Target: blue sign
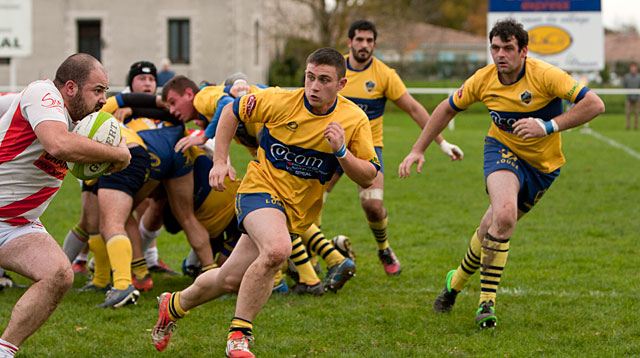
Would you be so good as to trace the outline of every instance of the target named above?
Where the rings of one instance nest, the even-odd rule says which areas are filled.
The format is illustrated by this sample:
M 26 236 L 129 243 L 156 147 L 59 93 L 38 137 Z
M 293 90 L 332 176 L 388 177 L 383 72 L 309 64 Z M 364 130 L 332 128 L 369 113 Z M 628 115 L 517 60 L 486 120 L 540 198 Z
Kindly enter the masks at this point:
M 489 0 L 489 12 L 539 12 L 560 11 L 564 12 L 571 11 L 601 11 L 601 0 Z

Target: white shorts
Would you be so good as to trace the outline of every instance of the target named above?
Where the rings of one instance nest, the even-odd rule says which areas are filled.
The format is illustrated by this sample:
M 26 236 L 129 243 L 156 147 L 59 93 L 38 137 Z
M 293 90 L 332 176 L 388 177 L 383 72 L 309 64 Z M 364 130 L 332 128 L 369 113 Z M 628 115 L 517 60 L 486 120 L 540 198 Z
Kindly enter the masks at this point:
M 48 234 L 46 229 L 38 219 L 28 224 L 17 226 L 12 225 L 8 223 L 0 221 L 0 249 L 7 243 L 16 238 L 27 234 L 34 233 L 41 233 Z

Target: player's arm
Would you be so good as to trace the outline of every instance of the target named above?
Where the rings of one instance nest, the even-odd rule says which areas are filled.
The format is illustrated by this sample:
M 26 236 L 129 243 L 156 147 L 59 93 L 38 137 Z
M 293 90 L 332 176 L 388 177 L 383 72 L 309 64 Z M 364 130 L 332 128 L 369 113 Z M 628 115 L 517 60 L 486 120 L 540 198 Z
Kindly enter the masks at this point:
M 121 170 L 127 167 L 131 158 L 130 153 L 126 145 L 126 140 L 122 140 L 119 146 L 115 147 L 97 142 L 77 134 L 68 131 L 67 125 L 63 122 L 51 120 L 45 120 L 36 125 L 34 132 L 46 151 L 58 159 L 78 163 L 113 163 L 113 167 L 112 172 Z
M 238 125 L 238 120 L 239 120 L 233 112 L 233 104 L 228 104 L 223 109 L 219 119 L 215 139 L 215 144 L 213 160 L 213 166 L 210 172 L 209 181 L 211 187 L 218 191 L 224 191 L 226 188 L 224 184 L 224 179 L 229 173 L 228 160 L 230 144 Z M 236 178 L 230 177 L 231 181 Z
M 346 148 L 344 130 L 338 122 L 331 122 L 325 130 L 324 134 L 346 175 L 361 187 L 366 188 L 372 185 L 377 173 L 376 167 L 372 163 L 356 157 Z
M 516 122 L 513 126 L 515 134 L 525 139 L 539 137 L 543 137 L 549 134 L 576 127 L 586 123 L 605 111 L 605 106 L 601 98 L 592 91 L 588 91 L 581 100 L 574 105 L 570 110 L 556 117 L 549 121 L 544 121 L 538 118 L 524 118 Z
M 406 91 L 404 94 L 393 102 L 395 104 L 404 111 L 418 124 L 421 129 L 423 129 L 429 120 L 429 115 L 427 110 L 413 97 Z M 462 160 L 464 154 L 458 146 L 449 143 L 443 138 L 441 134 L 438 134 L 434 140 L 438 144 L 443 152 L 449 156 L 451 160 Z
M 424 162 L 424 152 L 432 141 L 441 133 L 450 121 L 458 113 L 450 105 L 448 99 L 445 99 L 437 106 L 428 122 L 422 131 L 420 136 L 414 145 L 411 151 L 400 164 L 399 169 L 399 175 L 401 178 L 408 177 L 410 174 L 411 166 L 415 163 L 417 163 L 417 172 L 420 173 Z

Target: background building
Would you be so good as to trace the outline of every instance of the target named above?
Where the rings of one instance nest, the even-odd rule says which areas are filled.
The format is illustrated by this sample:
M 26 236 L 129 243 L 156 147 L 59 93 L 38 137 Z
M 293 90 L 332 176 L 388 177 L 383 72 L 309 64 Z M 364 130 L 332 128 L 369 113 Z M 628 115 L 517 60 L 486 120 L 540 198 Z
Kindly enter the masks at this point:
M 267 0 L 135 0 L 32 0 L 33 22 L 33 51 L 31 56 L 13 59 L 16 70 L 16 83 L 19 88 L 34 80 L 54 77 L 57 66 L 69 55 L 78 52 L 87 52 L 100 59 L 109 74 L 112 87 L 124 86 L 129 66 L 137 60 L 150 60 L 158 66 L 162 58 L 169 58 L 173 63 L 172 70 L 178 74 L 183 74 L 198 82 L 202 80 L 219 83 L 230 74 L 239 71 L 246 73 L 251 81 L 262 82 L 266 80 L 270 60 L 273 56 L 276 36 L 267 30 L 274 28 L 274 6 Z M 8 86 L 10 76 L 9 61 L 4 58 L 0 63 L 0 86 Z

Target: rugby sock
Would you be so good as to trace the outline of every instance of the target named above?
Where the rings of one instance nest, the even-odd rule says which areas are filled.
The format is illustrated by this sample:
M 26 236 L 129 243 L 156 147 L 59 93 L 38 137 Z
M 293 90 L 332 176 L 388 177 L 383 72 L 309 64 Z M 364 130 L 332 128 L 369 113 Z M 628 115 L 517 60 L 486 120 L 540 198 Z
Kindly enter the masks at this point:
M 147 266 L 150 267 L 157 265 L 159 261 L 158 250 L 156 246 L 148 248 L 144 252 L 144 257 L 146 261 Z
M 87 262 L 88 260 L 88 252 L 80 252 L 76 257 L 73 263 L 82 262 Z
M 198 257 L 193 249 L 191 249 L 186 259 L 185 264 L 187 266 L 195 266 L 197 267 L 201 265 Z
M 218 267 L 219 266 L 215 263 L 208 265 L 202 267 L 201 272 L 203 273 L 210 270 Z
M 92 280 L 92 284 L 98 287 L 106 287 L 109 283 L 111 279 L 111 266 L 105 242 L 100 234 L 92 234 L 89 238 L 89 246 L 94 255 L 95 266 L 94 271 L 94 276 Z
M 382 221 L 374 222 L 368 221 L 368 224 L 375 237 L 378 248 L 378 250 L 386 250 L 389 246 L 387 239 L 387 231 L 388 217 L 385 217 Z
M 136 278 L 136 279 L 141 280 L 145 278 L 149 273 L 145 259 L 146 258 L 137 258 L 139 259 L 134 259 L 131 263 L 131 269 Z
M 494 237 L 487 232 L 482 244 L 482 253 L 481 288 L 480 303 L 490 301 L 495 302 L 496 294 L 503 270 L 506 263 L 509 251 L 509 238 L 502 239 Z
M 0 340 L 0 357 L 12 357 L 18 352 L 19 348 L 16 346 L 5 340 L 1 339 Z
M 302 235 L 302 239 L 309 251 L 314 254 L 321 256 L 326 263 L 328 267 L 332 267 L 337 264 L 341 263 L 344 259 L 344 256 L 337 251 L 333 246 L 325 237 L 321 230 L 317 226 L 312 224 L 306 232 Z
M 154 231 L 148 229 L 144 226 L 143 221 L 140 221 L 139 226 L 139 231 L 143 240 L 143 251 L 150 247 L 154 240 L 158 237 L 162 230 L 162 228 L 159 229 Z
M 482 244 L 477 235 L 478 229 L 476 229 L 472 237 L 466 254 L 456 271 L 451 280 L 451 288 L 457 291 L 461 291 L 466 285 L 473 274 L 477 271 L 481 264 Z
M 310 262 L 302 240 L 299 235 L 292 235 L 292 250 L 290 258 L 295 265 L 299 275 L 299 281 L 308 285 L 313 285 L 319 282 L 320 280 L 317 275 Z
M 75 225 L 68 233 L 64 240 L 62 249 L 72 263 L 75 258 L 81 252 L 87 242 L 89 238 L 89 234 L 77 225 Z
M 238 317 L 234 317 L 231 321 L 230 329 L 228 335 L 228 339 L 230 339 L 232 334 L 237 331 L 241 331 L 243 335 L 248 336 L 252 336 L 253 332 L 252 331 L 252 322 Z
M 277 270 L 274 280 L 274 287 L 278 285 L 283 278 L 284 277 L 282 272 L 280 269 L 278 272 Z
M 112 268 L 114 288 L 121 290 L 125 289 L 132 283 L 131 278 L 132 249 L 130 240 L 125 234 L 115 234 L 107 241 L 106 246 Z
M 168 311 L 171 319 L 175 321 L 182 318 L 187 315 L 190 311 L 185 311 L 180 305 L 180 295 L 181 291 L 178 291 L 171 294 L 169 301 L 168 307 Z

